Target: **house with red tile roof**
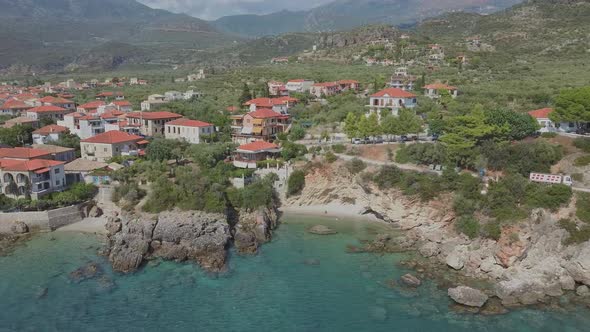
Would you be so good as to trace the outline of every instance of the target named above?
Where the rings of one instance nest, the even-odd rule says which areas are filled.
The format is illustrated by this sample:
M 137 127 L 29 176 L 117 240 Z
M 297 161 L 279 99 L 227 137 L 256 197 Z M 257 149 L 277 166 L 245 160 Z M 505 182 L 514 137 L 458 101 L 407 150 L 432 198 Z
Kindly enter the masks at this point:
M 279 113 L 270 109 L 260 108 L 253 112 L 251 112 L 241 115 L 235 115 L 230 117 L 232 121 L 232 136 L 235 142 L 239 143 L 243 143 L 260 140 L 269 141 L 276 138 L 278 134 L 286 131 L 290 124 L 290 117 L 287 115 Z
M 438 83 L 433 83 L 435 84 L 430 84 L 423 87 L 425 96 L 430 98 L 433 99 L 438 99 L 442 96 L 440 95 L 441 91 L 445 91 L 449 93 L 450 94 L 452 98 L 456 98 L 458 95 L 458 88 L 453 86 L 450 86 L 446 84 Z
M 75 111 L 70 109 L 66 109 L 58 106 L 50 105 L 44 105 L 28 109 L 26 112 L 27 117 L 34 119 L 39 120 L 43 118 L 47 118 L 51 119 L 55 121 L 63 120 L 65 115 L 66 115 Z
M 284 114 L 288 114 L 288 110 L 298 102 L 298 99 L 286 96 L 282 97 L 270 98 L 258 98 L 250 100 L 244 103 L 244 106 L 248 106 L 250 111 L 255 111 L 260 108 L 267 109 L 271 109 L 276 112 Z
M 146 136 L 165 135 L 165 124 L 171 121 L 182 118 L 182 115 L 166 111 L 158 111 L 154 112 L 135 112 L 127 114 L 126 117 L 130 124 L 136 125 L 140 125 L 140 131 L 142 135 Z
M 579 128 L 577 124 L 573 122 L 566 122 L 556 123 L 550 119 L 550 114 L 554 112 L 554 108 L 541 108 L 543 109 L 534 110 L 527 113 L 536 119 L 540 127 L 539 132 L 543 133 L 550 132 L 560 132 L 569 133 L 576 132 Z
M 187 142 L 191 144 L 199 144 L 208 139 L 210 140 L 215 131 L 215 128 L 213 124 L 197 120 L 193 120 L 185 118 L 181 118 L 165 123 L 165 139 L 173 139 Z
M 65 162 L 45 159 L 20 160 L 18 159 L 0 158 L 0 177 L 2 180 L 0 187 L 2 194 L 12 198 L 30 198 L 34 200 L 53 192 L 65 189 L 66 185 L 64 167 Z
M 132 112 L 133 110 L 132 104 L 128 101 L 124 100 L 116 100 L 118 101 L 113 101 L 110 105 L 114 106 L 118 111 L 125 112 L 125 113 Z
M 100 100 L 95 100 L 97 101 L 92 101 L 78 106 L 77 109 L 80 112 L 90 112 L 95 111 L 100 107 L 106 105 L 106 103 L 104 101 Z
M 38 129 L 32 132 L 32 137 L 34 144 L 46 144 L 50 142 L 54 142 L 59 140 L 61 136 L 69 131 L 67 127 L 53 124 Z
M 310 93 L 318 98 L 320 98 L 332 96 L 337 94 L 341 92 L 340 84 L 339 84 L 335 82 L 325 82 L 321 83 L 314 83 L 310 89 Z
M 270 97 L 271 96 L 288 96 L 288 92 L 284 83 L 283 82 L 273 81 L 269 81 L 267 84 Z
M 27 110 L 33 108 L 33 107 L 29 105 L 24 102 L 17 99 L 8 99 L 7 101 L 3 103 L 0 107 L 0 113 L 2 114 L 6 114 L 16 116 L 26 113 Z
M 69 110 L 74 111 L 76 110 L 76 105 L 73 101 L 63 98 L 59 97 L 47 96 L 40 99 L 39 98 L 39 102 L 43 105 L 50 106 L 55 106 Z
M 247 143 L 239 146 L 233 154 L 233 162 L 234 166 L 239 168 L 256 169 L 257 167 L 257 163 L 273 159 L 280 157 L 281 149 L 277 144 L 261 141 L 254 141 L 256 142 Z
M 392 115 L 397 116 L 401 108 L 413 108 L 417 106 L 417 96 L 410 92 L 397 88 L 387 88 L 370 96 L 370 103 L 368 106 L 371 113 L 376 113 L 380 116 L 383 110 L 391 111 Z
M 33 128 L 38 128 L 39 126 L 39 121 L 25 116 L 15 118 L 5 121 L 3 128 L 11 128 L 17 125 L 28 125 L 32 127 Z
M 0 148 L 0 159 L 26 160 L 43 159 L 47 159 L 47 160 L 51 159 L 51 154 L 44 150 L 28 148 L 20 147 L 13 148 Z
M 105 162 L 114 157 L 119 156 L 137 156 L 141 154 L 141 150 L 142 144 L 139 142 L 144 140 L 143 137 L 115 130 L 113 131 L 109 131 L 80 141 L 82 158 L 85 159 L 94 161 Z

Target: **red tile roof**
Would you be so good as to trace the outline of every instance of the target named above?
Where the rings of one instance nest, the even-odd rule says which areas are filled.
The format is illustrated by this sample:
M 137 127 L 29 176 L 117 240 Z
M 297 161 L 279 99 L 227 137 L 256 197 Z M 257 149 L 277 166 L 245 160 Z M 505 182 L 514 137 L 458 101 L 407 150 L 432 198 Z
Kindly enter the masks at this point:
M 128 114 L 127 113 L 127 117 L 132 118 L 142 118 L 146 120 L 172 119 L 181 118 L 183 116 L 175 113 L 165 111 L 161 111 L 159 112 L 136 112 Z
M 184 118 L 175 120 L 172 121 L 167 123 L 166 125 L 172 125 L 190 127 L 206 127 L 213 126 L 213 124 L 208 123 L 197 120 L 193 120 Z
M 256 152 L 261 152 L 267 150 L 277 149 L 280 147 L 279 146 L 273 143 L 271 143 L 263 141 L 258 141 L 250 143 L 249 143 L 238 147 L 238 150 L 242 150 Z
M 74 102 L 70 100 L 63 98 L 57 97 L 47 96 L 40 99 L 40 102 L 44 103 L 53 104 L 73 104 Z
M 444 90 L 457 90 L 457 87 L 451 86 L 445 84 L 439 83 L 433 83 L 435 84 L 430 84 L 423 87 L 425 89 Z
M 128 101 L 125 100 L 121 101 L 115 101 L 111 103 L 113 104 L 120 107 L 127 106 L 132 106 L 132 104 Z
M 33 131 L 33 134 L 46 135 L 48 135 L 52 133 L 62 133 L 68 131 L 68 128 L 63 126 L 55 125 L 50 125 L 43 127 Z
M 81 141 L 81 142 L 88 143 L 113 144 L 121 143 L 138 141 L 143 139 L 142 137 L 135 135 L 116 130 L 112 130 L 114 131 L 109 131 L 92 137 Z
M 41 106 L 29 109 L 28 112 L 41 113 L 46 113 L 63 112 L 67 112 L 67 110 L 63 108 L 57 106 L 51 105 L 44 105 L 46 106 Z
M 253 112 L 247 113 L 251 116 L 255 118 L 269 118 L 282 117 L 283 115 L 270 109 L 264 108 L 260 108 Z
M 51 153 L 47 151 L 39 149 L 26 148 L 20 147 L 15 148 L 0 148 L 0 158 L 15 159 L 19 159 L 26 160 L 35 159 L 51 155 Z
M 549 118 L 549 114 L 553 112 L 554 110 L 551 108 L 544 108 L 542 109 L 534 110 L 527 113 L 530 115 L 534 118 L 538 119 L 545 118 Z
M 105 105 L 105 102 L 103 101 L 93 101 L 77 106 L 80 108 L 86 109 L 87 110 L 96 109 L 101 106 Z
M 271 108 L 276 105 L 282 105 L 293 102 L 297 102 L 299 100 L 298 99 L 290 97 L 279 97 L 277 98 L 258 98 L 250 100 L 245 103 L 244 102 L 244 106 L 249 106 L 253 104 L 254 104 L 258 107 L 267 108 Z
M 6 171 L 11 171 L 28 172 L 35 171 L 39 173 L 43 173 L 49 171 L 49 168 L 66 164 L 60 161 L 39 159 L 25 161 L 23 160 L 0 159 L 0 168 Z
M 414 94 L 397 88 L 389 88 L 382 90 L 370 96 L 373 97 L 383 97 L 387 96 L 395 98 L 413 98 L 418 97 Z
M 6 101 L 0 108 L 1 109 L 6 109 L 4 110 L 11 109 L 28 109 L 32 108 L 32 107 L 19 100 L 15 99 L 13 99 Z

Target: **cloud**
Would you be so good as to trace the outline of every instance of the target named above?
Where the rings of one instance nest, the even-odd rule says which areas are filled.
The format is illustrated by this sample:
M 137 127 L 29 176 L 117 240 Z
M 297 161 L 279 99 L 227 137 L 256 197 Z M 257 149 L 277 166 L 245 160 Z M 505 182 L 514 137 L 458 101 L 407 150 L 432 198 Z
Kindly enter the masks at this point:
M 242 14 L 266 14 L 282 10 L 303 10 L 315 7 L 331 1 L 332 0 L 138 0 L 151 7 L 168 10 L 177 13 L 183 13 L 205 19 L 215 19 L 224 16 Z

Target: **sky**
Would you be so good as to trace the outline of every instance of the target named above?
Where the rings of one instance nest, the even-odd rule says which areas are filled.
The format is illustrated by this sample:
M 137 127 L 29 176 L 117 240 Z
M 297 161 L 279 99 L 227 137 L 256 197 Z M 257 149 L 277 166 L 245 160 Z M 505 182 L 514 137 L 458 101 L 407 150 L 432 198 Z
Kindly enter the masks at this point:
M 168 10 L 177 13 L 183 13 L 200 18 L 209 20 L 218 18 L 224 16 L 242 14 L 265 14 L 282 10 L 303 10 L 315 7 L 333 1 L 331 0 L 138 0 L 151 7 Z

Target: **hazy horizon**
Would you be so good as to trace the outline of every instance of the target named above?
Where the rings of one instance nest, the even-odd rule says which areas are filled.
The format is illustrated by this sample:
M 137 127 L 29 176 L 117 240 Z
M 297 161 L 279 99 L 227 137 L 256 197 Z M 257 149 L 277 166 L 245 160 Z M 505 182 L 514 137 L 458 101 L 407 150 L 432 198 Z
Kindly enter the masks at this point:
M 275 0 L 137 0 L 153 8 L 163 9 L 177 13 L 182 13 L 203 19 L 210 20 L 214 20 L 224 16 L 247 14 L 267 14 L 283 10 L 306 10 L 332 1 L 334 0 L 301 0 L 297 1 Z

